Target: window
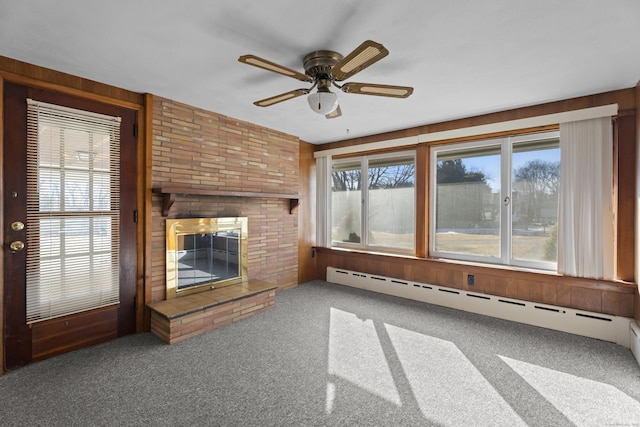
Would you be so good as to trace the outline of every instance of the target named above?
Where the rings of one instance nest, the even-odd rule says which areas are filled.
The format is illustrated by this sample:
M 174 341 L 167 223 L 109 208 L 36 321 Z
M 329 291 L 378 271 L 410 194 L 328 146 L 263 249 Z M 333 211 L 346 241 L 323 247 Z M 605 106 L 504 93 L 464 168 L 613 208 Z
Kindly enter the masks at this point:
M 362 248 L 374 250 L 409 253 L 413 253 L 415 246 L 415 152 L 406 152 L 375 155 L 333 160 L 331 174 L 331 246 Z
M 119 179 L 120 119 L 30 100 L 28 104 L 27 173 L 27 257 L 26 272 L 27 322 L 29 323 L 119 303 L 119 223 L 120 183 Z
M 558 131 L 433 147 L 431 153 L 431 238 L 430 247 L 432 255 L 449 258 L 555 270 L 557 263 L 557 218 L 560 153 Z

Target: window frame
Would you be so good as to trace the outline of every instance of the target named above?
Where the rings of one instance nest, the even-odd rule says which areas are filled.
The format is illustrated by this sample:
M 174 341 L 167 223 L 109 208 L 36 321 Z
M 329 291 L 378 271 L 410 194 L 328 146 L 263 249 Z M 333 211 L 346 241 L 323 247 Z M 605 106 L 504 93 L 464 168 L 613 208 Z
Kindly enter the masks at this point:
M 331 158 L 328 166 L 327 197 L 328 212 L 327 219 L 328 223 L 327 232 L 328 235 L 327 240 L 331 248 L 339 248 L 403 255 L 415 255 L 416 249 L 416 215 L 417 193 L 416 183 L 417 177 L 417 154 L 415 149 L 404 149 L 406 150 L 397 151 Z M 413 185 L 413 243 L 411 248 L 405 248 L 385 246 L 370 244 L 368 235 L 369 227 L 369 190 L 368 174 L 369 164 L 370 160 L 399 158 L 401 157 L 412 157 L 414 166 Z M 359 243 L 349 242 L 334 241 L 332 236 L 333 224 L 333 209 L 332 196 L 333 192 L 332 177 L 334 164 L 356 162 L 358 160 L 360 164 L 361 199 L 360 214 L 360 234 L 361 238 Z
M 429 161 L 429 211 L 428 228 L 429 232 L 428 253 L 430 257 L 448 259 L 486 264 L 494 264 L 557 272 L 557 262 L 516 259 L 512 255 L 513 209 L 513 173 L 512 166 L 513 146 L 518 143 L 551 140 L 559 140 L 559 130 L 548 131 L 514 135 L 497 138 L 480 139 L 472 141 L 432 145 L 430 148 Z M 437 174 L 438 154 L 442 153 L 486 148 L 500 146 L 500 222 L 498 227 L 500 235 L 500 251 L 497 257 L 442 251 L 436 250 Z

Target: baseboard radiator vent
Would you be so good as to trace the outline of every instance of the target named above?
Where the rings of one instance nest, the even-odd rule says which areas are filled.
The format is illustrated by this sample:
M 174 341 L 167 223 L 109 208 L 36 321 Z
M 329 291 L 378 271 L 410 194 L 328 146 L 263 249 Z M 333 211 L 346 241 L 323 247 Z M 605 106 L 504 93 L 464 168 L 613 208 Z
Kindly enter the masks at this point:
M 327 281 L 334 283 L 456 309 L 565 332 L 612 342 L 633 349 L 632 344 L 636 345 L 634 356 L 640 361 L 640 344 L 638 340 L 640 329 L 633 319 L 629 318 L 579 310 L 504 297 L 471 292 L 470 291 L 408 281 L 400 279 L 328 267 L 327 272 Z M 636 341 L 632 342 L 635 335 Z

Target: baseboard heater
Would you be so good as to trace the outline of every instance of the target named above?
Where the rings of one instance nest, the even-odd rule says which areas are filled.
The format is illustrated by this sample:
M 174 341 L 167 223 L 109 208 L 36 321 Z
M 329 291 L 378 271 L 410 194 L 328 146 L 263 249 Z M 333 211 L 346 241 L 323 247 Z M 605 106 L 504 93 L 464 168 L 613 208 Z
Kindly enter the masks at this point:
M 630 347 L 633 354 L 635 358 L 640 365 L 640 325 L 635 321 L 630 322 Z
M 629 318 L 579 310 L 522 300 L 415 282 L 394 278 L 328 267 L 327 272 L 327 281 L 334 283 L 405 298 L 522 323 L 589 337 L 611 342 L 631 348 L 640 364 L 640 329 L 633 319 Z

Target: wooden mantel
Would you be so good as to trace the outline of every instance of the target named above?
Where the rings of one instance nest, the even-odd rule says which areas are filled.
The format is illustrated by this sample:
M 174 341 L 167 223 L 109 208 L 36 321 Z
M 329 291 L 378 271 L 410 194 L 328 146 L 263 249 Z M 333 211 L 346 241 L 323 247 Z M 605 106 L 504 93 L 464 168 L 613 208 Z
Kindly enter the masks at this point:
M 289 199 L 289 209 L 290 215 L 299 204 L 300 194 L 269 193 L 257 192 L 233 191 L 200 189 L 171 184 L 164 184 L 160 187 L 152 189 L 153 193 L 162 194 L 162 215 L 166 217 L 171 207 L 174 203 L 177 195 L 194 195 L 220 197 L 234 197 L 257 198 L 266 198 Z

